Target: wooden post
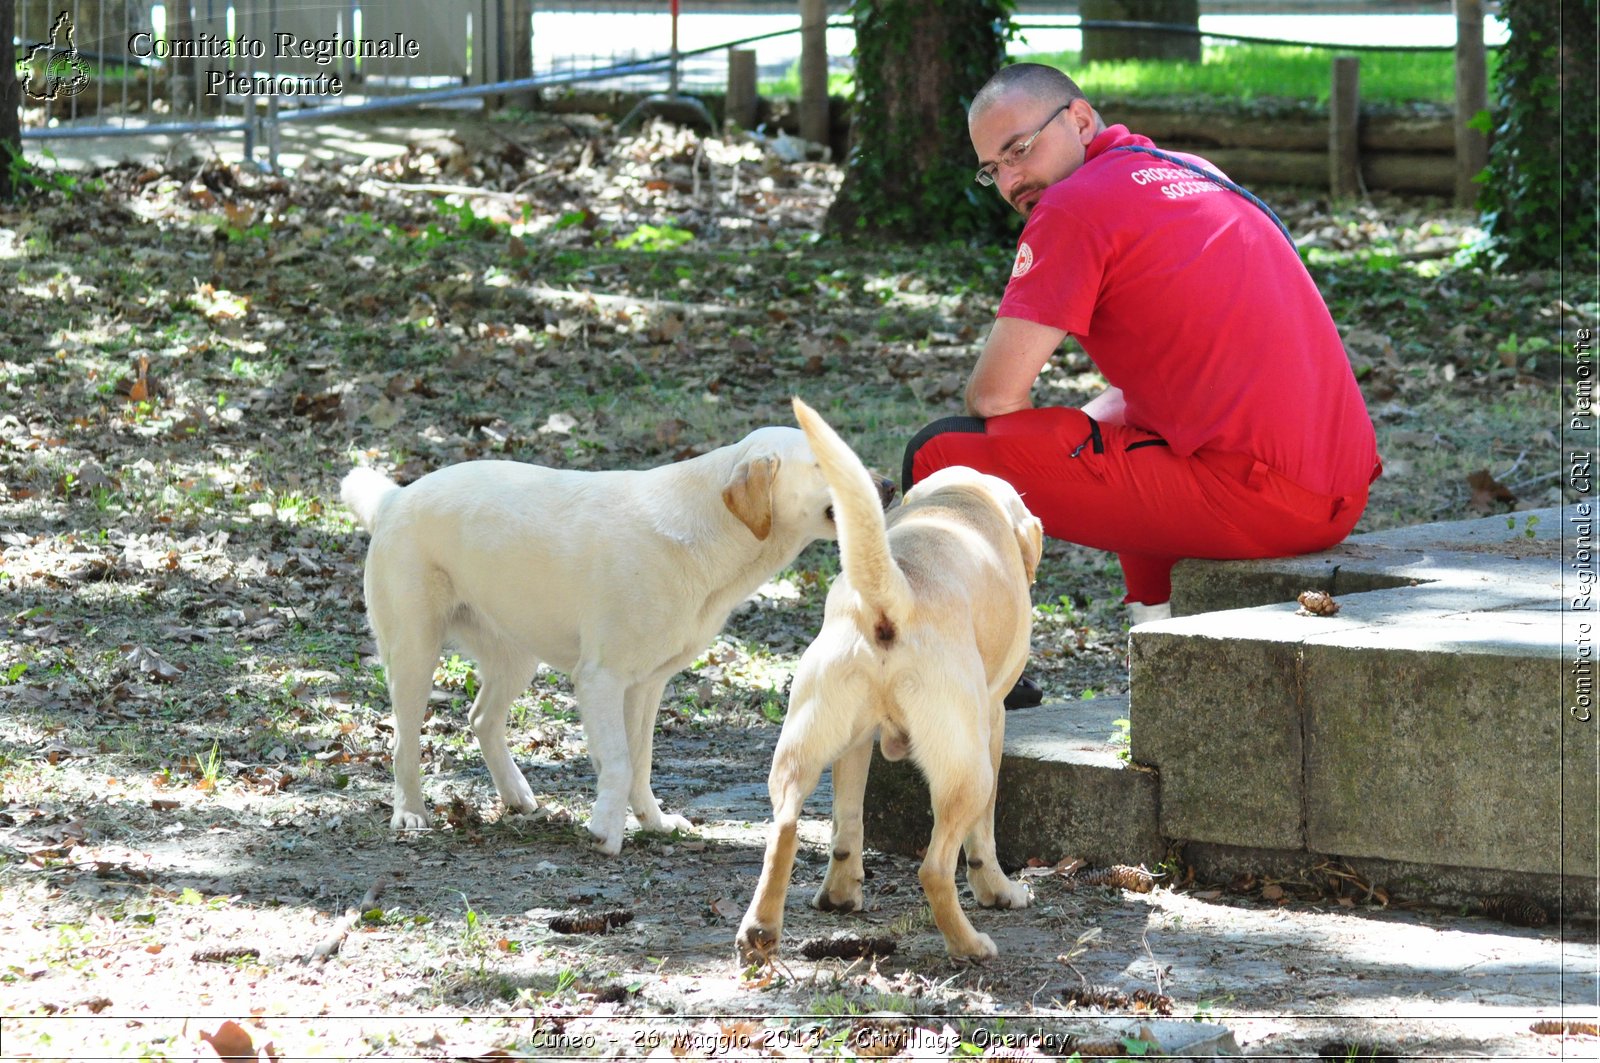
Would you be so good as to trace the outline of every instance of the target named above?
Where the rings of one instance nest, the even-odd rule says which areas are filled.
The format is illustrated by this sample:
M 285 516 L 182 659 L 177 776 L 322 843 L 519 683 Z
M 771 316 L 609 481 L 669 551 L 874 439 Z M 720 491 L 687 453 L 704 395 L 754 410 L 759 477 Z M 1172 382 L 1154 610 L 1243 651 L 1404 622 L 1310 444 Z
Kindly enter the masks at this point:
M 1483 0 L 1453 0 L 1456 19 L 1454 125 L 1456 160 L 1455 198 L 1458 205 L 1470 207 L 1476 204 L 1481 186 L 1474 179 L 1488 166 L 1488 138 L 1485 131 L 1470 126 L 1476 116 L 1488 109 L 1487 65 L 1483 34 Z
M 532 24 L 532 0 L 498 0 L 498 17 L 500 22 L 499 43 L 499 67 L 496 80 L 505 81 L 526 79 L 533 75 Z M 525 94 L 498 94 L 485 100 L 487 110 L 498 110 L 514 105 L 516 101 L 531 102 L 537 94 L 530 92 Z
M 826 44 L 826 27 L 827 11 L 826 0 L 800 0 L 801 30 L 799 133 L 803 139 L 822 144 L 830 143 L 830 125 L 828 91 L 828 60 Z
M 499 71 L 501 60 L 501 41 L 503 30 L 501 15 L 502 5 L 496 0 L 480 0 L 469 6 L 471 21 L 471 66 L 467 74 L 467 84 L 485 85 L 500 80 Z
M 1330 194 L 1335 198 L 1347 198 L 1359 195 L 1361 190 L 1359 131 L 1359 59 L 1354 56 L 1336 56 L 1332 62 L 1332 83 L 1329 108 L 1329 170 Z
M 728 78 L 724 121 L 726 126 L 734 126 L 746 130 L 754 129 L 757 122 L 759 101 L 757 87 L 756 52 L 749 49 L 729 49 L 728 54 Z

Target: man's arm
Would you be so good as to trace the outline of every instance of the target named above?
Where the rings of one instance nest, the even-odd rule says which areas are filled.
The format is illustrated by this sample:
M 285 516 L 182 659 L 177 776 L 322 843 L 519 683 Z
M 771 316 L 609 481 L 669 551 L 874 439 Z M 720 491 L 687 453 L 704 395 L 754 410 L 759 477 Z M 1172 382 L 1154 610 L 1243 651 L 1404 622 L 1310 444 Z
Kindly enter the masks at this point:
M 964 398 L 967 411 L 975 417 L 992 417 L 1032 407 L 1031 389 L 1041 370 L 1066 336 L 1066 331 L 1019 318 L 1003 317 L 996 320 L 967 384 Z

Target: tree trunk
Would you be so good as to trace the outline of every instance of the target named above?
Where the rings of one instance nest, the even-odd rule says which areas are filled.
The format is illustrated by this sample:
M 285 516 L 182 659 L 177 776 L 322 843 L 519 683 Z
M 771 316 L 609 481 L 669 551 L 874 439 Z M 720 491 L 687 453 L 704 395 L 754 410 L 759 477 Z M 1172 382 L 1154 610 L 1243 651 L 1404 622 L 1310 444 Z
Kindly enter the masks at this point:
M 15 0 L 0 0 L 0 69 L 0 200 L 11 200 L 16 195 L 15 176 L 23 158 L 20 131 L 21 86 L 16 77 L 16 59 L 13 28 L 16 24 Z
M 827 6 L 825 0 L 800 0 L 801 28 L 799 130 L 801 138 L 826 145 L 830 140 L 830 113 L 828 83 L 828 60 L 826 40 Z
M 1086 24 L 1095 21 L 1156 23 L 1199 28 L 1199 0 L 1080 0 L 1079 8 L 1085 27 L 1082 32 L 1083 44 L 1081 59 L 1082 63 L 1127 59 L 1164 59 L 1197 62 L 1201 61 L 1201 39 L 1197 34 L 1145 29 L 1099 28 Z
M 998 196 L 972 182 L 976 164 L 966 126 L 966 107 L 975 93 L 1004 62 L 1011 0 L 949 0 L 937 4 L 919 0 L 854 0 L 852 8 L 857 38 L 856 98 L 853 105 L 855 146 L 849 158 L 842 187 L 830 209 L 826 228 L 831 234 L 849 237 L 882 236 L 917 242 L 993 236 L 1007 230 L 1010 213 Z

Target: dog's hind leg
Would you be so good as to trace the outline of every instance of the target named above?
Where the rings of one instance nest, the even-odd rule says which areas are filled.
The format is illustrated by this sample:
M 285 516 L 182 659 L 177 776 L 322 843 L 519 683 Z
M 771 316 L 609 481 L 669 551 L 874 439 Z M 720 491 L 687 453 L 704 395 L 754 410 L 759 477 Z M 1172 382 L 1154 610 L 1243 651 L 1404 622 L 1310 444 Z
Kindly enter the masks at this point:
M 760 877 L 755 893 L 738 929 L 735 944 L 741 961 L 747 963 L 764 962 L 772 958 L 781 937 L 784 903 L 796 855 L 798 822 L 804 801 L 815 789 L 820 779 L 821 761 L 804 760 L 791 740 L 791 729 L 786 725 L 775 753 L 769 780 L 769 789 L 774 811 L 774 820 L 770 828 Z
M 873 747 L 872 736 L 870 732 L 835 760 L 832 767 L 833 809 L 831 856 L 825 879 L 812 901 L 812 906 L 822 911 L 849 912 L 863 908 L 863 806 Z
M 928 772 L 935 826 L 918 876 L 951 958 L 983 959 L 998 954 L 989 936 L 976 931 L 961 908 L 955 884 L 956 861 L 961 845 L 988 804 L 994 783 L 994 774 L 987 750 L 966 748 L 949 752 L 938 772 Z
M 506 739 L 507 716 L 512 702 L 528 686 L 537 667 L 535 663 L 520 659 L 506 647 L 474 647 L 480 686 L 469 713 L 469 721 L 498 794 L 508 812 L 533 813 L 539 806 L 531 788 L 512 757 Z
M 735 938 L 738 954 L 746 962 L 765 960 L 773 954 L 781 937 L 784 903 L 796 855 L 798 823 L 804 802 L 817 788 L 824 765 L 848 761 L 858 746 L 870 756 L 872 729 L 857 714 L 860 690 L 839 688 L 818 682 L 817 667 L 808 650 L 798 669 L 786 719 L 773 756 L 767 787 L 775 815 L 768 838 L 760 881 Z M 862 764 L 859 782 L 864 786 L 866 765 Z
M 1004 707 L 997 703 L 989 717 L 994 722 L 989 735 L 989 757 L 992 768 L 991 783 L 986 806 L 967 836 L 964 846 L 967 860 L 967 875 L 968 883 L 980 905 L 989 908 L 1026 908 L 1033 898 L 1026 884 L 1009 879 L 997 860 L 994 833 L 994 816 L 1000 764 L 1004 745 Z
M 627 686 L 622 677 L 596 664 L 581 664 L 572 675 L 590 757 L 597 774 L 597 794 L 588 827 L 597 848 L 610 856 L 619 853 L 624 836 L 633 774 L 625 709 Z
M 432 679 L 443 645 L 443 628 L 430 618 L 422 617 L 410 624 L 391 624 L 380 619 L 375 609 L 373 619 L 395 719 L 393 762 L 394 784 L 391 829 L 422 829 L 429 825 L 429 817 L 420 782 L 420 733 L 432 685 Z
M 631 686 L 625 696 L 624 708 L 631 772 L 630 805 L 642 829 L 667 833 L 675 831 L 692 832 L 692 824 L 683 816 L 663 813 L 651 787 L 654 725 L 666 682 L 651 678 Z

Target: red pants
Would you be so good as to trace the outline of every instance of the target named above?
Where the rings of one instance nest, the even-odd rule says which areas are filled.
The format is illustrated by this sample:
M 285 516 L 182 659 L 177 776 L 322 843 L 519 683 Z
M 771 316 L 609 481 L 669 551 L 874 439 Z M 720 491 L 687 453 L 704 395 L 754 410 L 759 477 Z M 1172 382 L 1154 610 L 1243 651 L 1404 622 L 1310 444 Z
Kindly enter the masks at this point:
M 1128 601 L 1154 605 L 1170 600 L 1172 566 L 1182 558 L 1238 559 L 1297 555 L 1327 548 L 1347 537 L 1367 503 L 1367 491 L 1338 497 L 1309 492 L 1246 455 L 1204 450 L 1180 458 L 1159 438 L 1130 426 L 1099 424 L 1076 408 L 1028 409 L 986 420 L 953 417 L 930 425 L 906 448 L 905 487 L 946 466 L 965 465 L 1011 482 L 1051 537 L 1117 553 L 1122 565 Z

